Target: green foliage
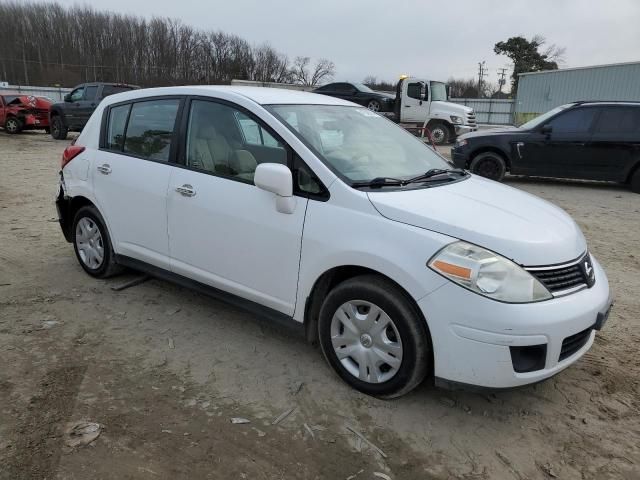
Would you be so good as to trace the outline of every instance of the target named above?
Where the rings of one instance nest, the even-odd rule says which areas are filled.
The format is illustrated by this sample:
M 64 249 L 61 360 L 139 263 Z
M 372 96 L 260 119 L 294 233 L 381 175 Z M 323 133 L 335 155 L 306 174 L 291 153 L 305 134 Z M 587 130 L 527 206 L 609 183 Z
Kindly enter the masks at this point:
M 554 70 L 558 69 L 558 65 L 557 60 L 564 54 L 564 49 L 555 47 L 555 44 L 541 53 L 540 49 L 545 43 L 545 39 L 539 36 L 535 36 L 530 40 L 520 36 L 510 38 L 506 41 L 502 41 L 495 44 L 494 48 L 494 52 L 499 55 L 504 55 L 508 57 L 513 61 L 514 67 L 512 75 L 512 94 L 517 93 L 518 81 L 518 74 L 522 73 L 539 71 L 544 70 Z

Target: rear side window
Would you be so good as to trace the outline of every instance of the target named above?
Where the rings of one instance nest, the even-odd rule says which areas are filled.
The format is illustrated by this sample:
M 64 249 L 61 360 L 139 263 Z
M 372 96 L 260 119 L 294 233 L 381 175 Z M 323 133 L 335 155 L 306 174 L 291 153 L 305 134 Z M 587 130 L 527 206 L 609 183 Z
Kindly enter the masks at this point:
M 102 96 L 103 98 L 114 94 L 132 90 L 132 88 L 127 86 L 126 86 L 104 85 L 103 88 L 102 92 Z
M 96 97 L 97 92 L 98 88 L 97 86 L 87 86 L 85 89 L 84 99 L 87 100 L 94 100 Z
M 617 134 L 640 134 L 640 107 L 611 107 L 603 109 L 599 118 L 596 128 L 596 133 Z
M 596 112 L 596 108 L 577 108 L 561 114 L 549 122 L 552 128 L 552 133 L 587 133 L 592 125 Z
M 110 150 L 122 151 L 124 143 L 124 137 L 127 119 L 131 105 L 122 105 L 113 108 L 110 110 L 107 130 L 106 143 L 106 148 Z
M 126 132 L 123 151 L 147 159 L 168 162 L 178 108 L 180 103 L 180 99 L 167 99 L 165 100 L 155 100 L 136 103 L 132 105 Z

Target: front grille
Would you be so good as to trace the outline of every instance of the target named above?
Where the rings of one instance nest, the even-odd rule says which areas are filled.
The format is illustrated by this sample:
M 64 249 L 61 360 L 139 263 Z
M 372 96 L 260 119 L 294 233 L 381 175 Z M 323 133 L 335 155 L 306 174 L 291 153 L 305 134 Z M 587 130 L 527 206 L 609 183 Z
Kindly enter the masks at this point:
M 569 357 L 581 349 L 589 340 L 592 329 L 590 326 L 589 328 L 573 335 L 565 338 L 563 341 L 559 358 L 559 362 Z
M 473 114 L 467 114 L 467 124 L 471 126 L 476 126 L 476 118 L 475 113 L 471 113 Z
M 536 267 L 526 268 L 526 270 L 539 280 L 549 291 L 553 293 L 573 289 L 584 286 L 588 286 L 588 279 L 586 278 L 584 270 L 581 265 L 586 257 L 583 257 L 579 260 L 572 264 L 556 267 Z

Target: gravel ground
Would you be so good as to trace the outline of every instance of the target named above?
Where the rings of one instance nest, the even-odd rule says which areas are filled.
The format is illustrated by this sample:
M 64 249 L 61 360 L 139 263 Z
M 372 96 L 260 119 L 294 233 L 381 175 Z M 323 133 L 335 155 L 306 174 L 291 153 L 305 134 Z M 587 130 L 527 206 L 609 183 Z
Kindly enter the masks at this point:
M 548 199 L 567 210 L 581 224 L 592 251 L 606 268 L 617 301 L 609 321 L 590 351 L 578 363 L 544 383 L 501 393 L 447 392 L 427 382 L 407 397 L 388 402 L 367 397 L 345 386 L 326 365 L 318 349 L 238 309 L 156 279 L 117 293 L 110 288 L 134 277 L 132 273 L 102 282 L 84 274 L 56 224 L 54 199 L 60 155 L 67 142 L 56 142 L 42 133 L 0 134 L 0 479 L 126 479 L 130 478 L 333 479 L 433 479 L 636 479 L 640 477 L 640 357 L 638 353 L 640 296 L 640 197 L 616 186 L 593 183 L 508 179 L 508 184 Z M 78 420 L 100 423 L 100 436 L 87 446 L 69 447 L 64 431 Z M 231 424 L 232 417 L 243 417 L 251 423 Z M 289 415 L 274 425 L 275 419 L 291 409 Z

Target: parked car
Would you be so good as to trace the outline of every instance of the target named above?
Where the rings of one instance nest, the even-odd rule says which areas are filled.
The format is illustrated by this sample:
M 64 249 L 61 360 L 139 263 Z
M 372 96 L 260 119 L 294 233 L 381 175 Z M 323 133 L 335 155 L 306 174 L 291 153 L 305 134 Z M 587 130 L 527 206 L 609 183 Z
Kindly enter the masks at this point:
M 627 184 L 636 192 L 640 193 L 640 102 L 602 102 L 590 101 L 572 103 L 560 106 L 516 128 L 480 131 L 461 136 L 452 149 L 452 160 L 456 166 L 469 169 L 473 172 L 494 180 L 501 181 L 506 172 L 516 175 L 522 175 L 610 181 Z
M 99 105 L 75 143 L 63 152 L 57 208 L 63 233 L 74 249 L 81 267 L 91 276 L 105 278 L 126 266 L 217 296 L 272 320 L 297 326 L 312 341 L 318 340 L 328 362 L 345 382 L 368 394 L 389 398 L 409 392 L 432 372 L 438 385 L 465 384 L 502 388 L 545 380 L 575 362 L 589 349 L 609 313 L 611 301 L 606 273 L 590 252 L 577 224 L 562 210 L 527 193 L 455 169 L 419 139 L 370 110 L 332 97 L 271 88 L 194 86 L 132 91 L 107 98 Z
M 16 93 L 11 94 L 7 93 L 3 93 L 0 97 L 0 124 L 8 134 L 15 134 L 19 133 L 23 130 L 40 129 L 48 130 L 49 126 L 48 116 L 51 103 L 48 99 Z
M 314 93 L 326 95 L 356 103 L 365 106 L 369 109 L 376 112 L 380 111 L 387 112 L 393 111 L 395 100 L 394 96 L 374 91 L 365 85 L 358 83 L 336 82 L 324 85 L 314 90 Z
M 138 88 L 137 86 L 117 83 L 101 83 L 97 82 L 83 84 L 76 86 L 69 94 L 65 95 L 63 102 L 52 105 L 50 112 L 51 136 L 55 139 L 62 140 L 66 139 L 69 131 L 81 131 L 87 122 L 89 118 L 101 100 L 113 94 Z

